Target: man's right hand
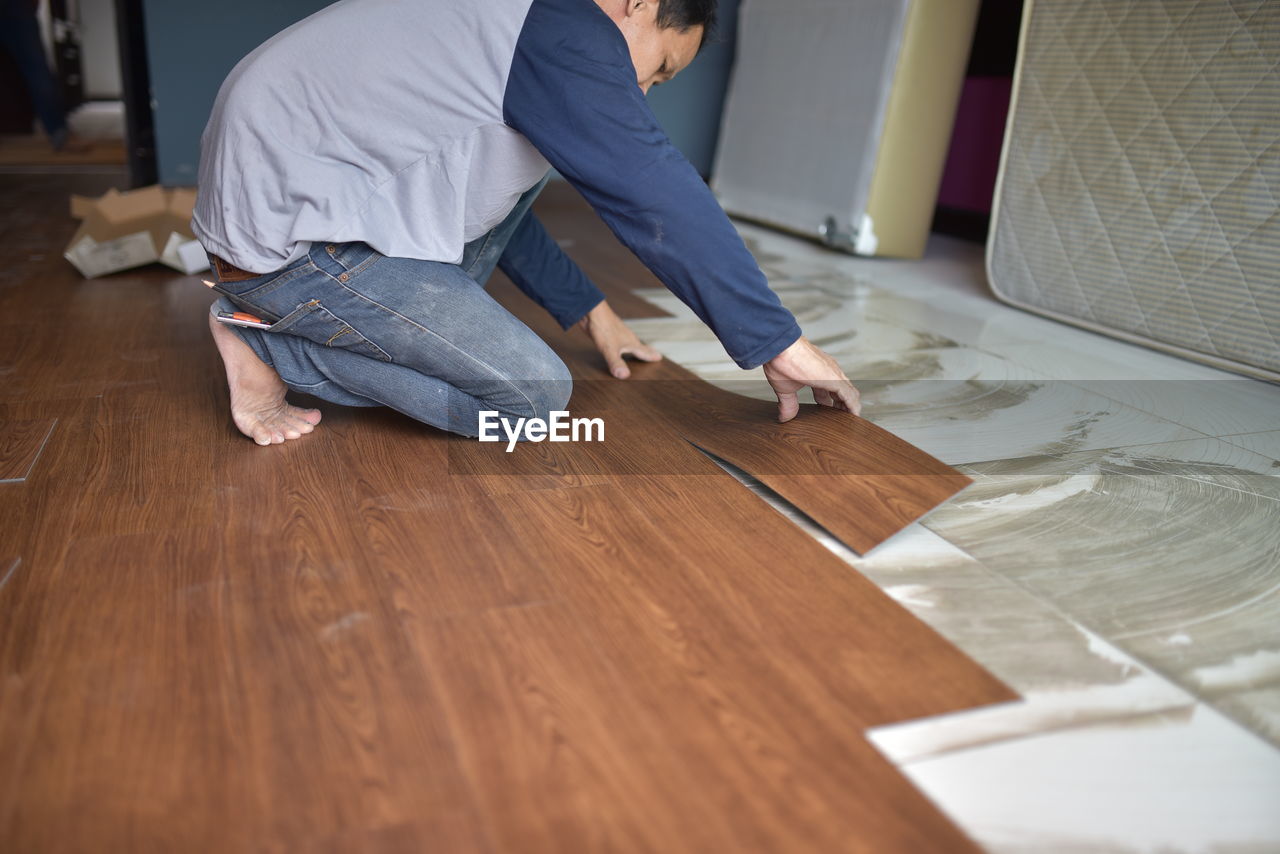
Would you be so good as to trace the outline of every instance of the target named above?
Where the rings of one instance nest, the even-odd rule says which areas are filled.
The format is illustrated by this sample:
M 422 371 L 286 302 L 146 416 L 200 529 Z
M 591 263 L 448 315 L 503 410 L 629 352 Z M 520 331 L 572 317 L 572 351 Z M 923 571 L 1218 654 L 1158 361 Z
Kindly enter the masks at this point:
M 662 356 L 658 351 L 642 342 L 611 308 L 606 301 L 602 301 L 575 325 L 587 334 L 604 357 L 611 375 L 619 379 L 627 379 L 632 374 L 623 357 L 628 356 L 647 362 L 661 361 Z
M 807 386 L 812 388 L 816 403 L 857 414 L 861 411 L 860 395 L 834 359 L 803 336 L 773 359 L 763 365 L 765 376 L 779 400 L 779 422 L 786 422 L 795 417 L 799 409 L 797 391 Z

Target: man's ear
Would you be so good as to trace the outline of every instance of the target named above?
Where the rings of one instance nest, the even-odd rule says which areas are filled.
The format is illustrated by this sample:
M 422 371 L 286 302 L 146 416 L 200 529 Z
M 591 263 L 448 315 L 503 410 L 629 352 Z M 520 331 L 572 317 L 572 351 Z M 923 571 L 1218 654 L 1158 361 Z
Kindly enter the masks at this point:
M 645 11 L 651 5 L 656 6 L 656 0 L 627 0 L 626 5 L 625 17 L 631 17 L 637 15 Z

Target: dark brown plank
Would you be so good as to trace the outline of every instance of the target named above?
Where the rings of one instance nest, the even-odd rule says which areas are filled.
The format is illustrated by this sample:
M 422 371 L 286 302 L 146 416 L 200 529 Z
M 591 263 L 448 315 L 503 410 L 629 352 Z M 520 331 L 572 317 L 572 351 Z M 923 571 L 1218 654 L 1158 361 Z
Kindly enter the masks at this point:
M 60 561 L 76 535 L 75 519 L 86 494 L 81 484 L 83 474 L 92 463 L 93 449 L 87 438 L 100 401 L 92 399 L 67 408 L 45 445 L 40 462 L 23 482 L 0 485 L 0 544 L 23 558 L 29 568 Z
M 46 137 L 35 135 L 26 136 L 0 135 L 0 165 L 8 166 L 19 165 L 41 165 L 58 167 L 92 165 L 123 165 L 127 156 L 123 141 L 118 140 L 88 140 L 80 143 L 76 151 L 54 151 Z
M 565 360 L 577 380 L 571 406 L 575 416 L 592 417 L 601 411 L 645 412 L 645 419 L 664 422 L 668 430 L 758 478 L 858 553 L 865 553 L 962 491 L 972 479 L 864 419 L 814 405 L 804 405 L 796 419 L 783 425 L 776 422 L 776 403 L 751 399 L 713 386 L 668 359 L 654 364 L 632 363 L 632 379 L 620 382 L 608 376 L 598 353 L 582 333 L 562 333 L 503 280 L 490 287 L 504 305 L 547 339 Z M 585 446 L 564 446 L 563 455 L 590 453 Z M 646 452 L 656 443 L 645 443 Z
M 450 473 L 456 475 L 485 475 L 507 481 L 501 492 L 523 491 L 543 478 L 566 478 L 575 475 L 584 486 L 637 478 L 671 475 L 698 475 L 720 479 L 723 472 L 705 456 L 680 439 L 666 418 L 653 409 L 639 404 L 638 396 L 628 405 L 618 405 L 613 399 L 593 400 L 589 384 L 579 384 L 573 404 L 572 418 L 598 420 L 602 426 L 590 442 L 522 442 L 511 451 L 505 438 L 495 443 L 483 443 L 461 437 L 451 439 L 448 445 Z M 594 441 L 602 431 L 604 441 Z
M 886 719 L 951 710 L 928 685 L 941 678 L 957 708 L 1007 691 L 938 637 L 902 620 L 896 605 L 817 546 L 799 548 L 781 517 L 756 516 L 737 490 L 726 493 L 695 478 L 666 478 L 661 491 L 616 486 L 494 497 L 494 514 L 521 562 L 549 571 L 573 609 L 569 613 L 549 602 L 423 628 L 450 709 L 462 759 L 507 850 L 548 851 L 575 850 L 964 851 L 970 845 L 861 738 L 862 728 Z M 748 540 L 722 524 L 727 513 L 749 515 L 766 530 Z M 926 669 L 909 680 L 896 678 L 904 656 Z M 673 520 L 685 535 L 673 538 Z
M 462 764 L 490 821 L 497 850 L 517 852 L 699 850 L 685 834 L 691 826 L 674 821 L 670 801 L 655 784 L 670 763 L 656 758 L 636 736 L 646 724 L 621 685 L 563 605 L 539 604 L 503 609 L 423 626 L 423 644 L 431 647 Z
M 245 850 L 278 845 L 309 851 L 309 842 L 410 824 L 420 842 L 428 839 L 450 851 L 484 850 L 484 841 L 446 734 L 429 711 L 438 705 L 396 625 L 370 597 L 360 573 L 337 571 L 342 556 L 330 553 L 317 560 L 290 541 L 226 541 L 236 548 L 223 549 L 212 526 L 200 535 L 103 537 L 81 540 L 58 571 L 30 578 L 14 612 L 36 611 L 36 620 L 15 615 L 28 630 L 9 642 L 30 648 L 26 665 L 7 671 L 0 722 L 6 750 L 5 850 Z M 61 609 L 76 614 L 74 622 L 56 621 Z
M 21 559 L 15 556 L 11 557 L 7 556 L 0 559 L 0 591 L 9 582 L 19 569 L 21 564 Z
M 1006 688 L 860 575 L 811 539 L 793 537 L 794 526 L 745 489 L 698 477 L 650 479 L 646 483 L 494 497 L 504 526 L 522 559 L 553 567 L 563 595 L 596 614 L 607 610 L 597 596 L 620 597 L 631 615 L 647 618 L 658 612 L 658 629 L 672 619 L 704 637 L 719 667 L 736 671 L 743 680 L 788 687 L 788 694 L 803 696 L 802 679 L 828 699 L 841 697 L 851 726 L 864 727 L 954 711 L 998 694 L 1011 699 Z M 904 658 L 913 662 L 910 681 L 890 677 Z M 608 634 L 634 642 L 642 635 L 610 630 Z M 664 647 L 669 639 L 661 632 L 651 638 Z M 812 706 L 823 704 L 816 693 Z
M 22 421 L 0 421 L 0 482 L 25 480 L 54 428 L 57 419 L 39 419 Z
M 750 399 L 681 382 L 662 391 L 676 429 L 691 442 L 756 477 L 855 551 L 863 554 L 968 487 L 971 479 L 865 419 L 816 405 L 802 405 L 800 415 L 786 424 L 776 423 L 776 403 Z

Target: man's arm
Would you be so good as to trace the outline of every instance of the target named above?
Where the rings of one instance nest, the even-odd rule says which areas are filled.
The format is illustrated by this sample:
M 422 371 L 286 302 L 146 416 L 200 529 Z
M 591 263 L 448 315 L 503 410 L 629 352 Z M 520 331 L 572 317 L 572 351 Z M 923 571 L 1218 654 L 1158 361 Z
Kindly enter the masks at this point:
M 504 114 L 507 124 L 522 134 L 582 193 L 618 238 L 711 328 L 731 356 L 742 368 L 752 368 L 772 359 L 801 338 L 800 328 L 770 289 L 761 271 L 702 179 L 666 137 L 637 84 L 626 43 L 615 25 L 589 0 L 534 0 L 518 43 L 505 95 Z
M 661 360 L 661 355 L 654 349 L 644 344 L 611 309 L 603 295 L 551 237 L 531 210 L 523 218 L 510 239 L 498 264 L 520 290 L 549 312 L 564 329 L 577 326 L 591 339 L 604 358 L 610 373 L 620 379 L 628 379 L 631 373 L 623 357 L 628 356 L 651 362 Z
M 604 300 L 604 296 L 552 238 L 533 212 L 529 210 L 511 236 L 498 263 L 499 268 L 513 281 L 520 290 L 550 313 L 563 329 L 568 329 L 586 317 L 589 312 Z

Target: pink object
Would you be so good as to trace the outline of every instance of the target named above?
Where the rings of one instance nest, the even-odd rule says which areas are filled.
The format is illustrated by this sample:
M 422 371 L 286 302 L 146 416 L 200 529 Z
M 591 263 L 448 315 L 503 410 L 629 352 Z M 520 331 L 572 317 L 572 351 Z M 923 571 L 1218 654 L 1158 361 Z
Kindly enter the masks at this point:
M 968 77 L 964 83 L 938 200 L 939 206 L 988 213 L 991 209 L 1012 85 L 1010 77 Z

